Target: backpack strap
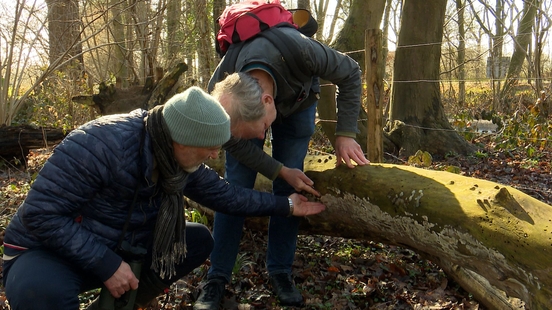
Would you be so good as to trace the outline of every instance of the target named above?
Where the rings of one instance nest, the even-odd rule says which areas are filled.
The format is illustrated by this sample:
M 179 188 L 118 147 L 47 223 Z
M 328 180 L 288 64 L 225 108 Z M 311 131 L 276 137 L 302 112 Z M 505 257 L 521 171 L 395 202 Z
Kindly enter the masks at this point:
M 247 12 L 243 15 L 247 15 L 253 18 L 258 21 L 259 25 L 259 32 L 262 32 L 267 30 L 271 27 L 270 26 L 262 20 L 255 14 L 250 12 Z M 232 40 L 233 44 L 241 42 L 241 39 L 237 30 L 237 28 L 238 22 L 236 21 L 234 25 L 234 27 L 232 35 Z
M 286 27 L 285 22 L 262 32 L 258 35 L 268 40 L 279 50 L 287 64 L 289 69 L 292 73 L 293 76 L 298 77 L 302 81 L 307 81 L 311 80 L 311 75 L 307 75 L 308 69 L 305 63 L 302 59 L 298 59 L 301 53 L 297 45 L 286 42 L 286 36 L 281 31 L 278 27 Z
M 231 44 L 226 52 L 222 61 L 220 65 L 220 69 L 219 69 L 223 74 L 226 73 L 231 74 L 235 72 L 235 67 L 237 60 L 239 54 L 243 46 L 244 42 L 242 42 L 235 44 Z M 212 91 L 212 88 L 211 90 L 208 91 Z
M 283 23 L 265 30 L 259 33 L 256 37 L 262 37 L 266 39 L 279 50 L 287 64 L 288 68 L 293 75 L 302 81 L 309 81 L 313 78 L 306 73 L 310 71 L 306 66 L 305 62 L 301 59 L 299 59 L 301 52 L 296 44 L 286 44 L 286 35 L 280 31 L 279 27 L 290 27 L 285 23 Z M 250 42 L 246 41 L 234 44 L 231 44 L 226 53 L 220 67 L 221 72 L 226 72 L 229 74 L 235 73 L 235 67 L 238 56 L 245 42 Z

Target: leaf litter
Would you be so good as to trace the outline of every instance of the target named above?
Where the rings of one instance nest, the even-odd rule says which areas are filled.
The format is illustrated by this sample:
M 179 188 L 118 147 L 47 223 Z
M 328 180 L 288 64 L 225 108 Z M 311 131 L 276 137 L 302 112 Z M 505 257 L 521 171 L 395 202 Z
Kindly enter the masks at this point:
M 452 309 L 485 310 L 471 295 L 450 278 L 436 265 L 408 249 L 365 240 L 358 240 L 316 235 L 299 235 L 293 269 L 293 279 L 305 298 L 305 309 Z M 429 169 L 445 170 L 455 167 L 461 175 L 488 180 L 512 186 L 548 204 L 552 204 L 552 176 L 551 169 L 552 155 L 549 150 L 542 150 L 538 160 L 527 160 L 521 152 L 489 152 L 483 157 L 452 156 L 432 163 Z M 274 310 L 295 308 L 280 306 L 271 292 L 265 267 L 267 232 L 250 230 L 245 228 L 232 282 L 226 288 L 222 308 L 244 310 L 261 309 Z M 24 200 L 31 181 L 51 153 L 47 150 L 34 150 L 29 155 L 26 169 L 9 165 L 0 166 L 0 241 L 3 241 L 4 228 L 20 203 Z M 208 259 L 203 265 L 184 278 L 173 284 L 167 293 L 159 297 L 143 310 L 174 309 L 192 309 L 209 266 Z M 80 295 L 81 309 L 85 308 L 98 294 L 97 290 Z M 0 287 L 0 310 L 9 309 L 9 303 L 5 300 L 4 287 Z M 404 160 L 395 159 L 395 163 L 404 164 Z

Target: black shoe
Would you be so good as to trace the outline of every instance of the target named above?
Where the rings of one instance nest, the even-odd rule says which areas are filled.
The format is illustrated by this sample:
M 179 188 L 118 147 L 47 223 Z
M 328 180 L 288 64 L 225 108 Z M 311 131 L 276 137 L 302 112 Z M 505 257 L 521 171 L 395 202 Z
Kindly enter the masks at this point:
M 304 306 L 303 297 L 296 287 L 291 279 L 291 276 L 286 273 L 278 273 L 270 277 L 270 281 L 274 293 L 278 298 L 282 306 Z
M 201 292 L 193 307 L 194 310 L 218 310 L 223 297 L 226 283 L 226 279 L 217 277 L 207 281 L 203 287 Z

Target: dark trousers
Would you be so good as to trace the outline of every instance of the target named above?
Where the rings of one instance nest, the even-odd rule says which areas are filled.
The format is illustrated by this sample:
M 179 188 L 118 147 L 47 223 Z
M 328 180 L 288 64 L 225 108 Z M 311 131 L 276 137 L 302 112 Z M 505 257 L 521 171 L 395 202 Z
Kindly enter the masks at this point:
M 51 251 L 44 249 L 32 249 L 26 251 L 15 259 L 5 262 L 3 267 L 5 291 L 12 310 L 75 310 L 79 309 L 78 295 L 89 290 L 101 287 L 102 283 L 95 275 L 84 272 L 80 267 L 75 265 L 64 258 Z M 187 255 L 183 262 L 176 267 L 177 275 L 163 282 L 168 286 L 189 273 L 204 262 L 210 254 L 213 247 L 213 239 L 208 228 L 198 223 L 186 222 L 186 233 Z M 151 260 L 151 251 L 141 272 L 151 272 L 148 264 Z
M 316 104 L 304 110 L 283 118 L 282 123 L 272 124 L 272 156 L 289 168 L 297 168 L 303 171 L 303 166 L 310 140 L 315 128 L 315 120 Z M 216 211 L 213 232 L 215 244 L 211 259 L 211 266 L 209 270 L 209 277 L 223 277 L 230 283 L 233 268 L 239 249 L 245 217 L 228 215 Z M 270 276 L 280 273 L 291 273 L 292 266 L 295 256 L 297 234 L 299 229 L 300 217 L 291 217 L 271 216 L 268 229 L 269 233 L 266 264 Z M 253 188 L 257 176 L 257 172 L 240 163 L 237 159 L 226 153 L 226 171 L 225 177 L 230 183 L 249 188 Z M 284 179 L 278 178 L 273 183 L 273 194 L 287 196 L 295 191 Z M 252 142 L 262 148 L 264 141 L 257 139 Z

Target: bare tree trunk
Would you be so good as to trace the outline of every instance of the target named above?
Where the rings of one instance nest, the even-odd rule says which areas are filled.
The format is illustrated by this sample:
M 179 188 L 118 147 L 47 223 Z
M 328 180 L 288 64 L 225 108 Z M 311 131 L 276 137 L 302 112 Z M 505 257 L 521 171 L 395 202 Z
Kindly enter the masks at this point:
M 548 11 L 543 0 L 542 2 L 541 0 L 539 9 L 536 16 L 534 36 L 535 36 L 534 66 L 535 84 L 536 91 L 540 94 L 540 92 L 544 90 L 543 79 L 542 57 L 544 42 L 547 35 L 548 31 L 552 25 L 549 21 L 549 17 L 546 15 Z M 552 116 L 552 113 L 548 114 Z
M 327 14 L 328 4 L 329 0 L 319 0 L 317 1 L 319 2 L 315 1 L 314 11 L 317 22 L 320 30 L 324 29 L 325 25 L 325 19 Z M 318 31 L 315 36 L 315 37 L 318 41 L 325 42 L 324 38 L 323 37 L 323 31 Z
M 480 29 L 475 37 L 477 44 L 476 51 L 477 49 L 477 55 L 482 55 L 483 45 L 483 40 L 482 38 L 483 34 L 481 30 Z M 481 70 L 481 66 L 475 66 L 475 75 L 476 79 L 478 82 L 478 84 L 483 77 L 484 77 L 483 72 L 484 74 L 485 70 Z
M 379 29 L 385 6 L 385 0 L 370 1 L 354 0 L 350 9 L 350 13 L 341 31 L 338 35 L 332 47 L 342 52 L 360 51 L 364 49 L 364 43 L 365 31 L 368 29 Z M 358 62 L 361 68 L 364 68 L 364 53 L 360 52 L 356 52 L 349 55 Z
M 152 53 L 151 42 L 153 27 L 151 27 L 149 18 L 150 14 L 150 6 L 143 1 L 132 0 L 129 12 L 132 17 L 132 23 L 129 23 L 127 34 L 127 41 L 134 42 L 139 52 L 139 65 L 133 84 L 143 84 L 147 77 L 153 76 L 155 57 Z M 132 58 L 134 53 L 129 53 L 129 64 L 135 64 Z
M 79 67 L 82 68 L 83 64 L 81 37 L 81 24 L 78 0 L 45 0 L 48 7 L 49 50 L 50 66 L 68 59 L 73 58 L 80 63 Z
M 503 26 L 505 21 L 504 15 L 503 0 L 496 0 L 496 5 L 493 9 L 487 2 L 481 3 L 484 5 L 483 18 L 477 14 L 478 10 L 473 6 L 473 0 L 469 0 L 470 7 L 476 20 L 484 33 L 489 37 L 489 48 L 491 52 L 487 62 L 488 75 L 491 79 L 491 90 L 493 95 L 492 110 L 501 111 L 501 108 L 498 93 L 501 84 L 500 81 L 502 69 L 502 54 L 504 30 Z M 492 33 L 491 26 L 486 24 L 483 20 L 494 20 L 495 22 L 495 33 Z M 490 13 L 488 12 L 493 12 L 492 17 L 489 17 Z
M 213 37 L 217 38 L 216 37 L 216 35 L 220 28 L 218 24 L 217 19 L 222 13 L 226 5 L 225 1 L 223 0 L 213 0 L 213 13 L 214 33 Z
M 518 83 L 523 64 L 526 59 L 528 59 L 530 42 L 532 37 L 533 25 L 535 21 L 535 18 L 539 3 L 539 0 L 529 0 L 524 2 L 523 11 L 523 15 L 518 27 L 516 36 L 514 39 L 514 50 L 507 74 L 506 81 L 500 95 L 501 102 L 509 102 L 508 97 L 512 95 L 513 86 L 514 86 Z
M 126 52 L 127 48 L 125 38 L 125 31 L 123 13 L 127 6 L 126 1 L 114 0 L 110 0 L 112 17 L 112 23 L 110 27 L 110 32 L 115 45 L 112 47 L 113 51 L 110 63 L 111 65 L 111 71 L 114 75 L 118 84 L 118 87 L 129 87 L 129 82 L 128 65 L 126 57 Z
M 166 10 L 166 0 L 163 0 L 158 7 L 157 11 L 153 12 L 150 6 L 147 11 L 148 21 L 151 20 L 148 24 L 149 31 L 147 45 L 147 57 L 149 68 L 148 77 L 155 76 L 159 69 L 164 66 L 169 70 L 178 63 L 169 63 L 168 59 L 160 60 L 159 57 L 159 50 L 162 45 L 161 40 L 165 22 L 164 13 Z M 181 28 L 178 34 L 182 34 Z
M 180 18 L 182 15 L 182 0 L 168 0 L 167 5 L 167 19 L 166 23 L 167 31 L 167 64 L 171 65 L 177 62 L 177 56 L 181 47 L 183 40 L 182 33 L 180 27 Z
M 465 79 L 466 75 L 464 62 L 465 64 L 466 44 L 466 32 L 464 27 L 465 23 L 464 13 L 465 11 L 465 2 L 462 0 L 456 0 L 456 4 L 458 19 L 458 25 L 459 43 L 457 52 L 458 80 L 459 89 L 458 100 L 458 106 L 465 107 L 465 102 L 466 84 Z
M 200 81 L 205 86 L 208 82 L 211 74 L 215 68 L 213 53 L 212 43 L 211 39 L 212 33 L 208 17 L 206 1 L 198 0 L 195 3 L 195 11 L 197 31 L 198 43 L 197 53 L 198 55 L 198 70 Z
M 503 25 L 505 24 L 505 16 L 503 0 L 496 0 L 495 21 L 495 34 L 492 38 L 492 57 L 493 69 L 491 70 L 493 98 L 493 109 L 497 111 L 504 111 L 505 103 L 500 101 L 499 92 L 501 88 L 501 81 L 503 73 L 502 62 L 504 39 L 504 34 L 505 30 Z M 494 68 L 495 64 L 497 68 L 496 73 Z
M 414 154 L 419 150 L 426 151 L 435 156 L 443 156 L 448 153 L 466 154 L 473 151 L 473 147 L 468 143 L 451 127 L 445 114 L 441 100 L 439 84 L 441 45 L 446 5 L 446 1 L 436 0 L 408 1 L 404 4 L 402 23 L 396 52 L 394 78 L 392 90 L 389 131 L 389 137 L 400 150 L 400 155 L 409 156 Z M 418 12 L 426 12 L 423 17 Z M 430 15 L 434 18 L 424 18 Z
M 328 42 L 332 42 L 331 41 L 334 36 L 335 29 L 338 19 L 339 13 L 342 9 L 342 0 L 338 0 L 335 6 L 335 8 L 332 20 L 331 20 L 329 32 L 328 37 Z
M 388 42 L 390 23 L 391 4 L 393 0 L 386 0 L 383 17 L 382 36 L 382 38 L 385 38 L 382 43 L 383 49 L 383 59 L 387 59 L 388 54 L 389 50 L 389 46 Z M 386 66 L 384 61 L 382 71 L 385 77 Z

